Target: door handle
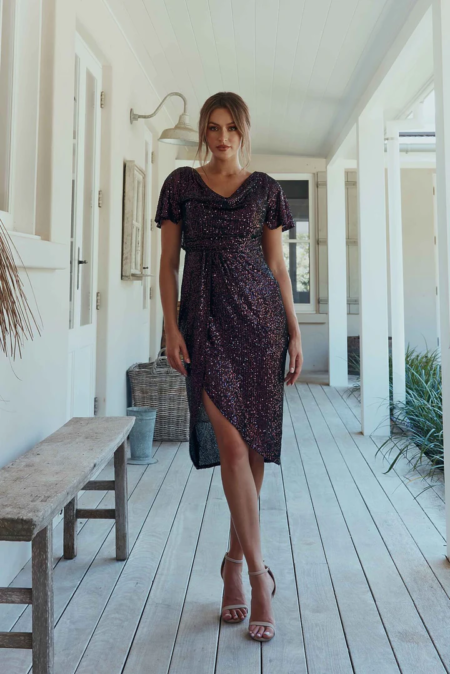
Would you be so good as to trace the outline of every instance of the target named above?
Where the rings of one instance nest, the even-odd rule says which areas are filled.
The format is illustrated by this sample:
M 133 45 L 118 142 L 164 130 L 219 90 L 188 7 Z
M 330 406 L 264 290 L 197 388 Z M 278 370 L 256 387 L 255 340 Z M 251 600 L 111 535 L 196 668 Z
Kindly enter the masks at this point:
M 81 260 L 80 257 L 80 247 L 78 247 L 78 258 L 77 263 L 78 261 L 77 268 L 77 290 L 79 289 L 80 275 L 80 266 L 88 263 L 88 261 L 86 260 Z

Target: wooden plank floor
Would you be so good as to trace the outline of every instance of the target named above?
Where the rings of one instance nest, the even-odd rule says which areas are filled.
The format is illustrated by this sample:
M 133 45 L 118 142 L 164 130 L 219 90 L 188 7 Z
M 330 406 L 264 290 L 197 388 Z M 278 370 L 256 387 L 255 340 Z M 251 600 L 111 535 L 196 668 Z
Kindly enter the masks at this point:
M 360 432 L 358 400 L 347 391 L 315 383 L 300 383 L 286 388 L 283 438 L 282 467 L 267 463 L 260 501 L 263 553 L 277 580 L 277 593 L 273 602 L 277 632 L 270 644 L 254 643 L 247 634 L 248 619 L 239 625 L 222 624 L 219 619 L 222 589 L 219 567 L 228 542 L 229 515 L 218 468 L 197 471 L 190 462 L 187 443 L 161 443 L 155 453 L 158 463 L 148 466 L 129 465 L 130 556 L 126 562 L 116 562 L 114 524 L 107 520 L 78 521 L 78 556 L 73 560 L 62 560 L 62 522 L 55 528 L 54 561 L 55 603 L 55 674 L 184 674 L 189 671 L 198 674 L 351 674 L 437 674 L 450 671 L 450 565 L 445 556 L 445 513 L 442 482 L 425 491 L 422 480 L 409 481 L 412 476 L 406 460 L 389 473 L 387 460 L 374 454 L 383 439 L 363 436 Z M 30 631 L 31 607 L 0 605 L 0 631 Z M 0 649 L 0 673 L 23 674 L 31 671 L 31 652 Z M 113 493 L 87 491 L 80 497 L 80 508 L 113 507 Z M 11 585 L 18 587 L 31 586 L 31 571 L 28 563 Z M 98 479 L 112 479 L 112 462 L 102 472 Z M 244 584 L 250 601 L 250 588 L 244 564 Z

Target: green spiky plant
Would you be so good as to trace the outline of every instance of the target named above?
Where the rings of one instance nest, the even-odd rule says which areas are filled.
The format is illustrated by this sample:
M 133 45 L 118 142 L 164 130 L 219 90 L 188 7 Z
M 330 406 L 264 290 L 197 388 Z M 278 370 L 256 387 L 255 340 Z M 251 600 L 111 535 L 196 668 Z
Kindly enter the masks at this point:
M 405 356 L 405 402 L 393 403 L 392 365 L 392 356 L 389 357 L 390 420 L 392 424 L 392 435 L 378 449 L 376 454 L 388 446 L 385 457 L 396 451 L 395 457 L 391 462 L 386 473 L 393 469 L 400 457 L 405 457 L 415 470 L 424 464 L 427 470 L 422 475 L 423 479 L 434 479 L 438 473 L 442 478 L 444 467 L 443 441 L 442 392 L 442 378 L 438 350 L 431 351 L 427 349 L 424 353 L 419 353 L 408 345 Z M 352 387 L 352 394 L 359 392 L 360 384 L 359 379 Z M 359 372 L 359 358 L 354 356 L 353 363 Z

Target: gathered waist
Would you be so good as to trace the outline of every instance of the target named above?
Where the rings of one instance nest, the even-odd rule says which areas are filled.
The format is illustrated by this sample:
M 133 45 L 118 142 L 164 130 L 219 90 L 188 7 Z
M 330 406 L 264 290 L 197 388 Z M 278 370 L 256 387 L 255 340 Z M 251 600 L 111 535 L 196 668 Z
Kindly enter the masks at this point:
M 260 238 L 244 239 L 233 238 L 233 239 L 219 239 L 190 241 L 185 241 L 182 247 L 186 252 L 227 252 L 234 253 L 247 250 L 248 249 L 258 249 L 262 250 L 261 242 Z

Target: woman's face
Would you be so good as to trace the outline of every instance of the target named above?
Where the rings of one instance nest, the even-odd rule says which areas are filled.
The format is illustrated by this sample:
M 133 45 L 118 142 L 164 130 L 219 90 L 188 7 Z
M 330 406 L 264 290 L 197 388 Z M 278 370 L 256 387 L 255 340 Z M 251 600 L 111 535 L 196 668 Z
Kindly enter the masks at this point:
M 212 154 L 219 159 L 228 159 L 232 156 L 238 153 L 241 142 L 241 136 L 228 109 L 226 108 L 216 108 L 210 115 L 206 132 L 206 142 Z

